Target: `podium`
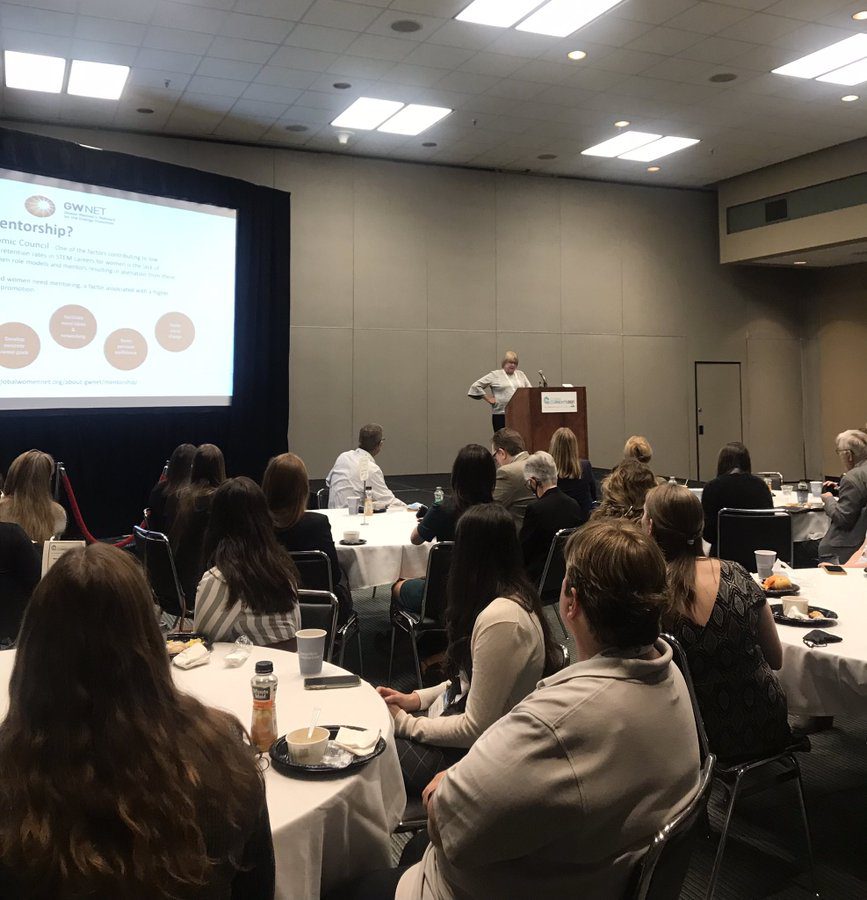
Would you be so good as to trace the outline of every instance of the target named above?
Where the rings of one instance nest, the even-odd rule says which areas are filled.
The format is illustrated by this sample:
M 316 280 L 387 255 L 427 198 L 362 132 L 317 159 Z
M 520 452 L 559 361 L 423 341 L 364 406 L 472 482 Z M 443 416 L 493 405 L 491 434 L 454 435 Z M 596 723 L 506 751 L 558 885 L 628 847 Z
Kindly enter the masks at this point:
M 559 427 L 568 427 L 574 432 L 578 440 L 579 452 L 582 459 L 589 459 L 587 433 L 586 387 L 550 387 L 546 388 L 518 388 L 506 408 L 506 426 L 519 432 L 524 439 L 527 449 L 530 453 L 542 450 L 548 451 L 552 435 Z

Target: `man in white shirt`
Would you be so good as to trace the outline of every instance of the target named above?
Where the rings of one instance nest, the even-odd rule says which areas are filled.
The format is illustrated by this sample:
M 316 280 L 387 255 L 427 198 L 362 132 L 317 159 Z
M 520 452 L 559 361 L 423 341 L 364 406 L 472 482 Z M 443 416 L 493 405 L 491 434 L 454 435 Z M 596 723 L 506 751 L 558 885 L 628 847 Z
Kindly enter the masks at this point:
M 374 459 L 381 451 L 384 440 L 382 427 L 377 424 L 367 424 L 359 430 L 359 448 L 340 454 L 326 478 L 326 484 L 329 489 L 329 508 L 346 508 L 351 498 L 363 498 L 365 485 L 370 487 L 374 503 L 379 507 L 391 505 L 403 505 L 387 487 L 382 470 L 376 463 Z

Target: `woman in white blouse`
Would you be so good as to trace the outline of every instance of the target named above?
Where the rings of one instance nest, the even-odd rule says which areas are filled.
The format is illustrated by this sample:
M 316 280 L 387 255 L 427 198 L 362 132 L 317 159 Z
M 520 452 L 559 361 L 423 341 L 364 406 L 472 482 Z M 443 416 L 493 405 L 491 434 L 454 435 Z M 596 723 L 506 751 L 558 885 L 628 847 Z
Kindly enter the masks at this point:
M 484 399 L 492 408 L 493 431 L 505 427 L 505 408 L 518 388 L 533 387 L 524 372 L 517 368 L 519 360 L 517 354 L 510 350 L 504 354 L 501 368 L 490 372 L 473 383 L 468 390 L 468 396 L 473 399 Z

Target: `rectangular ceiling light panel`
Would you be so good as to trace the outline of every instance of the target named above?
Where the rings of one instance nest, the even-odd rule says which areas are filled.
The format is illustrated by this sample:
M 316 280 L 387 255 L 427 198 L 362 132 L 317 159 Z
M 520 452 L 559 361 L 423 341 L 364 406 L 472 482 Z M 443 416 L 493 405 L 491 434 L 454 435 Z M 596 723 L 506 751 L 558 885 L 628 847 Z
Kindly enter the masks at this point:
M 61 58 L 6 50 L 4 54 L 5 87 L 52 93 L 61 93 L 66 64 L 66 59 Z
M 331 122 L 331 126 L 361 130 L 373 130 L 377 128 L 404 106 L 402 102 L 360 97 L 341 114 Z
M 580 3 L 573 0 L 552 0 L 515 27 L 519 30 L 557 37 L 566 37 L 618 5 L 623 0 L 584 0 Z
M 582 151 L 582 155 L 596 156 L 613 158 L 658 140 L 662 135 L 635 131 L 627 131 L 615 137 Z
M 815 79 L 820 82 L 830 83 L 849 86 L 860 84 L 867 81 L 867 59 L 863 59 L 843 67 L 830 72 Z
M 619 158 L 636 161 L 649 162 L 699 143 L 698 139 L 670 136 L 665 136 L 660 139 L 625 153 L 620 154 Z
M 539 6 L 542 0 L 475 0 L 461 12 L 455 16 L 456 20 L 472 23 L 500 27 L 511 27 Z
M 419 134 L 441 120 L 453 111 L 448 108 L 443 108 L 417 104 L 409 104 L 390 118 L 376 130 L 383 132 L 413 136 Z
M 72 95 L 101 99 L 116 100 L 120 98 L 130 70 L 128 66 L 101 63 L 77 60 L 72 60 L 67 92 Z
M 867 33 L 859 33 L 813 53 L 795 60 L 771 71 L 776 74 L 809 79 L 813 79 L 847 66 L 851 63 L 867 58 Z M 851 84 L 855 82 L 837 82 Z

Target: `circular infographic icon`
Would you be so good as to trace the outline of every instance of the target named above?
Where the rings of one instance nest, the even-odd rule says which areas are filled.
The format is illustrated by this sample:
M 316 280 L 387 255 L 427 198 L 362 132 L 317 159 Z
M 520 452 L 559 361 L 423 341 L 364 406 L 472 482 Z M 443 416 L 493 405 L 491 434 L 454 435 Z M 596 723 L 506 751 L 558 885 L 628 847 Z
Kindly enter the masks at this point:
M 146 359 L 148 350 L 147 343 L 144 337 L 137 331 L 133 329 L 123 328 L 112 332 L 105 341 L 104 352 L 107 361 L 114 367 L 121 370 L 132 370 L 140 366 Z
M 87 345 L 95 338 L 97 325 L 94 315 L 85 307 L 78 305 L 66 305 L 56 310 L 50 319 L 49 328 L 52 337 L 59 346 L 71 349 L 77 349 Z
M 185 314 L 178 312 L 170 312 L 162 316 L 157 322 L 155 328 L 155 336 L 159 344 L 165 349 L 172 352 L 178 352 L 186 350 L 193 342 L 195 338 L 195 327 L 193 321 Z
M 32 195 L 25 200 L 25 207 L 28 213 L 37 217 L 49 217 L 55 213 L 56 209 L 55 205 L 51 199 L 42 195 Z
M 31 364 L 39 355 L 41 344 L 38 334 L 29 326 L 20 322 L 8 322 L 0 325 L 0 366 L 11 369 L 23 368 Z

